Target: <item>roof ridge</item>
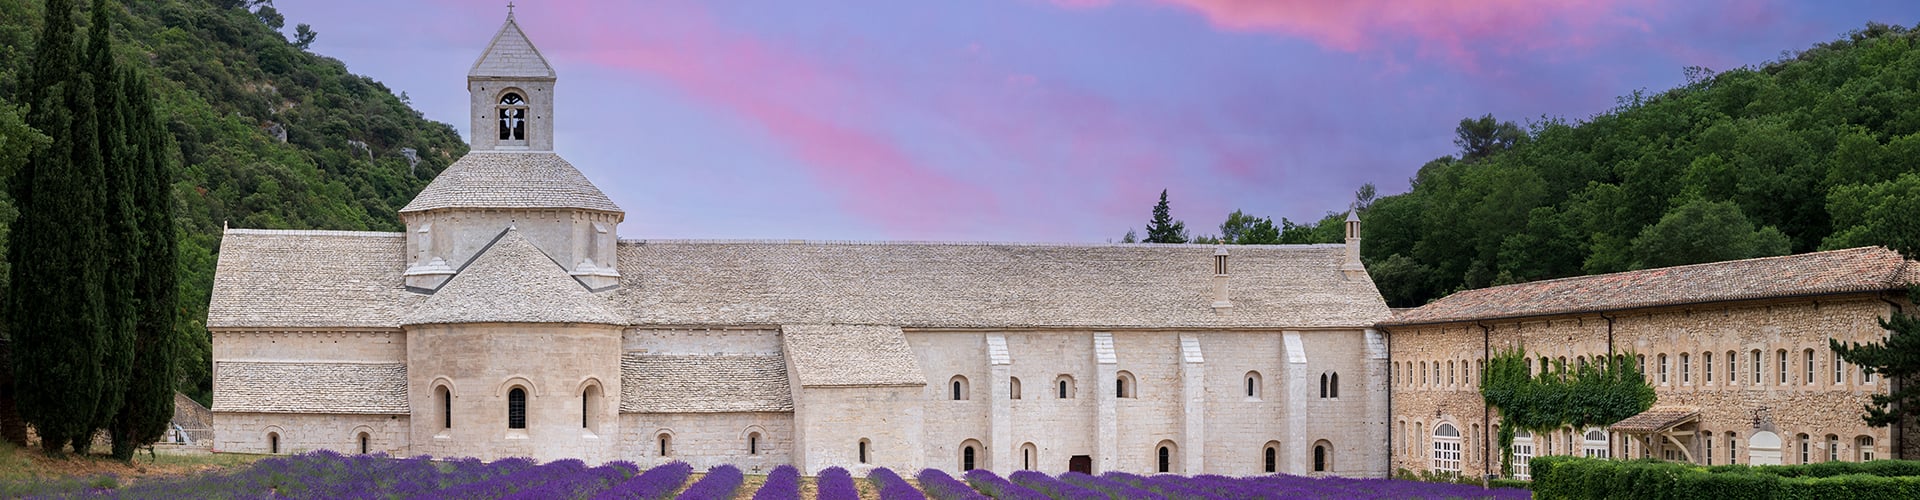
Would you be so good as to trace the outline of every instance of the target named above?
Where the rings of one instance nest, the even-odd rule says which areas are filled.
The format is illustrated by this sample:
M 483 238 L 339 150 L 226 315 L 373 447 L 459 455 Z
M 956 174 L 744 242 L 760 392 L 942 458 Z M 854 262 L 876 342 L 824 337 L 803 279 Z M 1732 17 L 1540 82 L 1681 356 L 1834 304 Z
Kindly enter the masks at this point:
M 706 239 L 696 238 L 684 239 L 662 238 L 657 239 L 635 238 L 621 238 L 618 243 L 629 244 L 647 244 L 754 245 L 843 246 L 975 246 L 1004 247 L 1122 248 L 1168 248 L 1213 249 L 1217 247 L 1261 249 L 1296 250 L 1344 248 L 1345 244 L 1335 243 L 1307 244 L 1216 244 L 1116 243 L 1058 242 L 978 241 L 900 240 L 819 240 L 797 239 Z
M 1583 275 L 1532 281 L 1485 287 L 1462 291 L 1462 293 L 1531 285 L 1585 280 L 1662 271 L 1670 271 L 1708 267 L 1723 266 L 1746 262 L 1799 258 L 1824 254 L 1867 251 L 1885 248 L 1874 246 L 1864 246 L 1851 248 L 1820 251 L 1774 256 L 1758 257 L 1642 269 L 1615 272 L 1611 273 Z
M 378 238 L 395 237 L 404 237 L 406 233 L 400 232 L 360 231 L 340 230 L 300 230 L 278 229 L 259 229 L 227 228 L 222 234 L 260 235 L 289 235 L 312 236 L 341 236 Z

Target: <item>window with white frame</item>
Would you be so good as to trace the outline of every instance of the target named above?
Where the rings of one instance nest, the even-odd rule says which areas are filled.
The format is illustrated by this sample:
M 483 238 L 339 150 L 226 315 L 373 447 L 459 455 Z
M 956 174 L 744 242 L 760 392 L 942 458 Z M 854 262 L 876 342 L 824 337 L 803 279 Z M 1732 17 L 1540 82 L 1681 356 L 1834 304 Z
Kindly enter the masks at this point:
M 1433 450 L 1433 469 L 1440 472 L 1459 473 L 1461 465 L 1461 437 L 1459 431 L 1451 424 L 1443 423 L 1435 428 Z
M 1513 458 L 1512 469 L 1514 479 L 1530 480 L 1530 461 L 1534 454 L 1534 441 L 1531 433 L 1523 430 L 1517 430 L 1512 445 Z
M 1691 372 L 1691 363 L 1690 354 L 1684 352 L 1679 354 L 1679 369 L 1681 382 L 1684 384 L 1691 384 L 1690 374 Z
M 1844 361 L 1834 352 L 1830 352 L 1829 355 L 1832 368 L 1832 383 L 1835 385 L 1842 385 L 1844 382 Z
M 1862 435 L 1855 438 L 1855 445 L 1859 461 L 1865 462 L 1875 460 L 1874 438 Z
M 1804 349 L 1805 364 L 1804 369 L 1805 375 L 1803 383 L 1806 385 L 1813 385 L 1815 382 L 1815 351 L 1812 349 Z
M 1665 385 L 1669 383 L 1669 371 L 1667 359 L 1667 355 L 1663 353 L 1658 355 L 1656 369 L 1658 373 L 1658 384 Z
M 1725 352 L 1725 363 L 1727 368 L 1725 384 L 1731 386 L 1737 384 L 1737 375 L 1738 365 L 1736 361 L 1737 353 L 1731 350 Z
M 1786 349 L 1779 349 L 1777 352 L 1777 385 L 1787 385 L 1789 373 L 1788 368 L 1788 358 Z
M 1588 458 L 1594 458 L 1605 459 L 1610 457 L 1609 440 L 1608 434 L 1603 430 L 1597 428 L 1588 430 L 1584 435 L 1582 445 L 1583 455 Z
M 1711 385 L 1714 381 L 1713 352 L 1703 352 L 1702 356 L 1704 383 Z
M 1762 352 L 1757 349 L 1750 351 L 1751 365 L 1752 363 L 1751 385 L 1763 385 L 1763 367 Z

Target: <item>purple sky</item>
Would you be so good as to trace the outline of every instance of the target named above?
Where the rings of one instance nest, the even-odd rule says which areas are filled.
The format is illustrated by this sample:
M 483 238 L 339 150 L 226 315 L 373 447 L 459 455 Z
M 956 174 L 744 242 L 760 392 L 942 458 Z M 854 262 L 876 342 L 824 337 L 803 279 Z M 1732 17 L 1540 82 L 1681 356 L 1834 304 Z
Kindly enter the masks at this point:
M 1615 97 L 1640 89 L 1659 91 L 1682 83 L 1687 65 L 1722 69 L 1758 64 L 1876 21 L 1910 26 L 1920 19 L 1920 2 L 1717 0 L 1678 1 L 1518 0 L 1052 0 L 596 2 L 521 0 L 515 17 L 557 70 L 556 148 L 628 212 L 623 238 L 901 239 L 1098 242 L 1143 226 L 1161 188 L 1169 189 L 1174 213 L 1196 234 L 1211 234 L 1230 210 L 1307 222 L 1346 206 L 1358 185 L 1372 181 L 1384 195 L 1402 192 L 1419 164 L 1454 151 L 1452 129 L 1460 118 L 1490 113 L 1503 120 L 1583 119 L 1613 106 Z M 407 95 L 427 117 L 464 128 L 466 72 L 505 18 L 505 1 L 279 1 L 289 25 L 309 22 L 320 35 L 312 48 Z

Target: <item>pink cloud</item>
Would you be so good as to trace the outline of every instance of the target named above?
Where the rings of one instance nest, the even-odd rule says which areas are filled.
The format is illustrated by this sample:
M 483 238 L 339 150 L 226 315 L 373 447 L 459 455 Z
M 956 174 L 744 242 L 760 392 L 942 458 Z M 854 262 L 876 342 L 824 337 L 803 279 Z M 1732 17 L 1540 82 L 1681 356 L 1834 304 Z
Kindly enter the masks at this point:
M 1388 42 L 1412 42 L 1418 44 L 1415 53 L 1473 66 L 1483 54 L 1558 48 L 1591 46 L 1599 38 L 1621 29 L 1637 33 L 1648 31 L 1648 25 L 1629 12 L 1645 4 L 1646 0 L 1570 0 L 1549 2 L 1521 0 L 1157 0 L 1162 3 L 1198 12 L 1217 28 L 1232 31 L 1272 33 L 1305 39 L 1326 48 L 1348 52 L 1382 51 Z

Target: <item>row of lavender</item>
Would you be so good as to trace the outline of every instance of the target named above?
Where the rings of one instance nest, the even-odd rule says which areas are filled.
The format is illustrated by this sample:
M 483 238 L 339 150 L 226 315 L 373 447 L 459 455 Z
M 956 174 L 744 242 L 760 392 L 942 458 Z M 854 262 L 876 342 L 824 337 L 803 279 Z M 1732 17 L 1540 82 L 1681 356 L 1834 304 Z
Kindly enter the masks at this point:
M 519 458 L 485 463 L 472 459 L 438 461 L 423 457 L 399 459 L 378 455 L 346 456 L 323 451 L 270 459 L 234 472 L 144 480 L 123 489 L 101 490 L 51 483 L 37 490 L 33 485 L 9 489 L 0 497 L 61 498 L 89 497 L 246 499 L 261 498 L 434 499 L 659 499 L 726 500 L 743 495 L 744 474 L 733 466 L 717 466 L 689 485 L 693 468 L 679 461 L 643 471 L 628 461 L 590 467 L 575 459 L 540 464 Z M 1004 478 L 986 470 L 969 471 L 960 479 L 931 468 L 916 474 L 918 486 L 888 468 L 870 470 L 865 479 L 882 500 L 961 500 L 1168 499 L 1355 498 L 1510 499 L 1530 498 L 1527 491 L 1394 480 L 1320 479 L 1281 475 L 1240 478 L 1207 475 L 1190 477 L 1167 475 L 1145 476 L 1114 472 L 1096 476 L 1072 472 L 1057 477 L 1025 470 Z M 752 494 L 753 500 L 789 500 L 802 498 L 802 479 L 792 466 L 780 466 Z M 815 485 L 818 500 L 859 500 L 862 494 L 850 472 L 836 467 L 820 472 Z

